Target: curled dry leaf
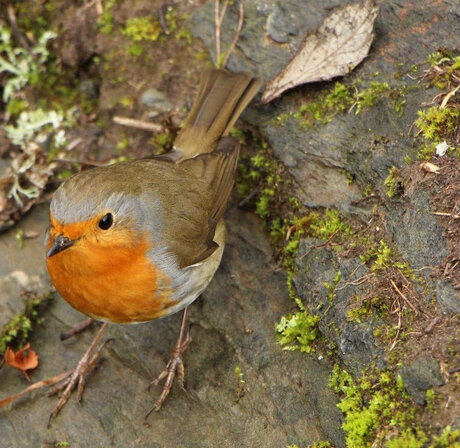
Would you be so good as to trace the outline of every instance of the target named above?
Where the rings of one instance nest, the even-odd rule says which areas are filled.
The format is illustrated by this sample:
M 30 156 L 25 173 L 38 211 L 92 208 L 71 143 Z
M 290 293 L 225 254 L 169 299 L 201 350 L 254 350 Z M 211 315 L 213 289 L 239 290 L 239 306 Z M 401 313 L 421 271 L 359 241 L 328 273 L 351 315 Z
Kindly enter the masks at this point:
M 428 162 L 424 162 L 423 164 L 422 162 L 420 166 L 424 171 L 437 174 L 439 173 L 441 168 L 438 166 L 432 163 Z
M 268 103 L 280 95 L 286 90 L 304 83 L 331 79 L 331 78 L 348 74 L 366 57 L 373 39 L 373 25 L 379 9 L 372 0 L 367 0 L 342 7 L 336 10 L 324 20 L 323 24 L 315 31 L 307 35 L 302 42 L 298 51 L 279 75 L 269 81 L 262 96 L 262 103 Z
M 27 370 L 35 369 L 38 366 L 39 362 L 37 353 L 34 350 L 30 349 L 30 345 L 29 343 L 23 348 L 16 353 L 8 347 L 5 353 L 5 363 L 10 366 L 22 371 L 29 382 L 32 381 L 27 373 Z

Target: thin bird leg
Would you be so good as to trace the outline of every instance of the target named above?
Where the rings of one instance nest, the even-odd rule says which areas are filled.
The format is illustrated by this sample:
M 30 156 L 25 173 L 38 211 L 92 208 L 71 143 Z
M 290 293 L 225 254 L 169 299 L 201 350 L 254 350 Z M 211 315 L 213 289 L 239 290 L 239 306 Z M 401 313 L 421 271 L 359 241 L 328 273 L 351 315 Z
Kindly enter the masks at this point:
M 152 384 L 158 385 L 160 381 L 166 378 L 161 395 L 150 410 L 146 413 L 145 419 L 154 411 L 159 411 L 163 403 L 171 390 L 174 379 L 176 376 L 182 389 L 185 389 L 184 385 L 185 375 L 185 370 L 183 361 L 181 357 L 184 352 L 192 340 L 188 331 L 185 331 L 186 327 L 188 311 L 188 307 L 186 307 L 183 312 L 180 329 L 179 336 L 175 345 L 171 353 L 171 357 L 166 367 L 158 377 L 149 384 L 149 390 Z
M 108 323 L 103 323 L 90 346 L 78 363 L 74 371 L 60 384 L 51 389 L 50 394 L 53 394 L 63 390 L 63 392 L 58 402 L 51 412 L 48 422 L 48 428 L 50 425 L 51 421 L 59 412 L 68 400 L 73 390 L 78 384 L 77 393 L 78 400 L 81 401 L 87 376 L 92 369 L 96 364 L 101 355 L 101 351 L 105 344 L 106 343 L 101 344 L 93 353 L 94 348 L 99 342 L 104 332 L 108 325 Z
M 95 321 L 94 319 L 90 318 L 86 319 L 86 320 L 81 322 L 66 332 L 61 333 L 60 337 L 61 341 L 67 340 L 71 337 L 81 333 L 91 326 Z

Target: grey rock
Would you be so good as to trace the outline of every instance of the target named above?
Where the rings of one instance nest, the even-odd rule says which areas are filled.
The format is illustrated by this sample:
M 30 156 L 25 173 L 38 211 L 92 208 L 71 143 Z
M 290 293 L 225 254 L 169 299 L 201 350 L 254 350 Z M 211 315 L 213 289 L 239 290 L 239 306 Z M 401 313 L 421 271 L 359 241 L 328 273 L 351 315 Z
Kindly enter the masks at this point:
M 278 3 L 274 5 L 273 10 L 268 16 L 267 23 L 267 33 L 275 42 L 282 43 L 286 43 L 290 42 L 290 36 L 294 36 L 298 35 L 298 31 L 294 19 L 292 12 L 288 11 L 282 4 Z
M 413 268 L 420 268 L 426 266 L 435 266 L 441 263 L 444 258 L 448 255 L 449 251 L 447 243 L 442 234 L 442 227 L 431 213 L 428 191 L 419 189 L 412 194 L 410 198 L 405 199 L 406 204 L 395 204 L 387 210 L 387 219 L 388 225 L 396 240 L 400 252 Z
M 460 313 L 460 291 L 454 288 L 452 284 L 444 279 L 437 280 L 436 293 L 436 299 L 442 310 L 445 314 L 450 315 Z
M 375 361 L 379 367 L 383 367 L 383 352 L 376 342 L 373 333 L 378 324 L 376 321 L 372 321 L 360 323 L 348 321 L 347 314 L 350 308 L 352 297 L 364 295 L 368 287 L 364 284 L 356 286 L 349 284 L 366 274 L 367 269 L 358 258 L 339 258 L 332 249 L 321 247 L 322 241 L 310 238 L 306 238 L 301 241 L 297 258 L 298 272 L 294 279 L 294 283 L 301 298 L 307 306 L 310 312 L 320 316 L 319 329 L 337 348 L 338 354 L 345 366 L 355 374 L 361 373 L 370 362 Z M 340 270 L 342 280 L 334 286 L 334 296 L 332 300 L 329 295 L 331 291 L 323 285 L 327 284 L 334 285 L 334 278 Z
M 155 88 L 149 88 L 141 95 L 140 99 L 140 103 L 144 106 L 155 109 L 160 112 L 166 112 L 171 110 L 172 106 L 166 94 L 160 91 Z
M 398 370 L 398 374 L 401 375 L 404 385 L 408 392 L 417 404 L 425 404 L 426 391 L 431 388 L 436 386 L 440 386 L 444 384 L 444 380 L 441 374 L 438 361 L 432 358 L 422 357 L 424 358 L 418 358 L 409 364 L 404 365 Z

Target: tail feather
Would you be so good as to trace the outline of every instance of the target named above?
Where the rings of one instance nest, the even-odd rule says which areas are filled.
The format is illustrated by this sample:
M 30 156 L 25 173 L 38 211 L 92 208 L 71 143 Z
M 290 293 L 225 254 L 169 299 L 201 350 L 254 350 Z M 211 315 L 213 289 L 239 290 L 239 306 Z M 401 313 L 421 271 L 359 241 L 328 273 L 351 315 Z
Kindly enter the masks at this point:
M 256 93 L 261 84 L 261 80 L 248 73 L 237 73 L 233 74 L 224 70 L 214 69 L 205 72 L 198 91 L 197 97 L 187 118 L 183 129 L 177 137 L 174 145 L 176 149 L 182 152 L 184 159 L 195 157 L 196 155 L 213 151 L 221 137 L 228 135 L 240 115 Z

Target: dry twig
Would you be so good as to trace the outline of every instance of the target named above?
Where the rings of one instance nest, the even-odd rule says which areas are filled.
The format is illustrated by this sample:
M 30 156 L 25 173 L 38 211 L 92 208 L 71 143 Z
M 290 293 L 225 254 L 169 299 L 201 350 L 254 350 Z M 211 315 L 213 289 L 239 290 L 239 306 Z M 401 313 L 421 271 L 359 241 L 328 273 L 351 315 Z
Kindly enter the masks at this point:
M 390 281 L 392 285 L 395 290 L 414 312 L 417 316 L 418 315 L 418 311 L 416 308 L 410 301 L 401 291 L 397 286 L 393 280 L 390 280 Z
M 163 126 L 157 123 L 148 122 L 130 118 L 118 116 L 114 116 L 113 121 L 118 124 L 125 126 L 152 132 L 157 133 L 161 132 L 164 130 Z
M 244 18 L 244 7 L 243 2 L 239 2 L 239 13 L 237 29 L 233 40 L 230 46 L 226 52 L 225 51 L 225 56 L 222 61 L 221 38 L 221 31 L 223 20 L 224 19 L 228 4 L 228 0 L 225 0 L 221 10 L 220 4 L 220 0 L 215 0 L 215 30 L 216 52 L 216 67 L 225 67 L 231 54 L 234 50 L 239 39 L 241 32 L 243 24 Z

